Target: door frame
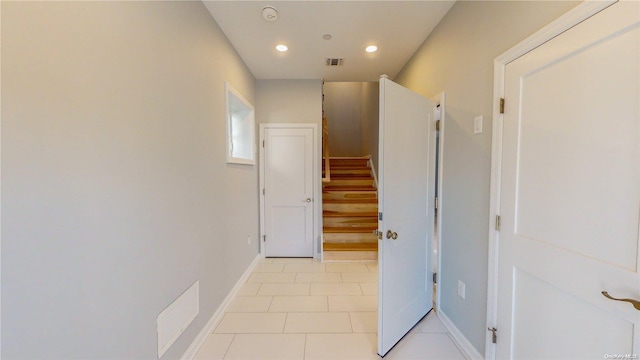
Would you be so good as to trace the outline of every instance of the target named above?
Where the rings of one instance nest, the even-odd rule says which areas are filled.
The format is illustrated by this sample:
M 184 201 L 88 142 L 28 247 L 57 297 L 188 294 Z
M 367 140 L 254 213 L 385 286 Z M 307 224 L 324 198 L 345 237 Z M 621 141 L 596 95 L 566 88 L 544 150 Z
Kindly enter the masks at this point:
M 318 158 L 322 151 L 319 147 L 321 143 L 318 139 L 318 124 L 314 123 L 261 123 L 259 126 L 259 141 L 258 145 L 259 151 L 259 193 L 260 225 L 259 254 L 261 258 L 266 258 L 265 245 L 265 196 L 262 190 L 265 186 L 265 168 L 264 153 L 265 149 L 264 145 L 266 129 L 280 129 L 284 128 L 303 129 L 312 129 L 313 133 L 313 142 L 312 146 L 313 150 L 313 162 L 312 166 L 313 172 L 313 197 L 314 199 L 312 208 L 313 228 L 312 232 L 313 242 L 313 256 L 316 260 L 320 257 L 318 228 L 320 223 L 318 214 L 321 215 L 322 199 L 320 190 L 321 182 L 321 163 Z
M 498 57 L 494 61 L 493 122 L 490 200 L 489 223 L 489 237 L 487 301 L 487 317 L 486 326 L 490 328 L 495 327 L 497 322 L 498 268 L 498 247 L 500 238 L 499 233 L 495 228 L 496 218 L 500 213 L 501 170 L 502 166 L 503 116 L 500 112 L 500 100 L 504 98 L 506 66 L 513 61 L 604 9 L 617 2 L 619 0 L 607 0 L 603 1 L 584 1 L 548 25 L 541 29 Z M 492 333 L 487 330 L 485 344 L 485 359 L 495 359 L 495 345 L 492 341 Z
M 437 178 L 438 190 L 436 195 L 438 200 L 437 218 L 435 226 L 437 226 L 438 232 L 434 240 L 437 244 L 438 251 L 436 269 L 436 284 L 440 284 L 441 274 L 441 270 L 442 228 L 442 218 L 443 200 L 442 196 L 443 182 L 444 156 L 443 158 L 446 110 L 446 95 L 444 91 L 430 98 L 440 107 L 440 125 L 439 130 L 433 130 L 429 136 L 433 136 L 433 145 L 430 150 L 430 158 L 435 159 L 435 154 L 438 153 L 437 166 Z M 434 308 L 436 314 L 440 314 L 441 308 L 441 289 L 436 290 L 436 305 Z M 436 131 L 439 131 L 439 142 L 435 142 Z M 434 180 L 433 187 L 429 190 L 433 193 L 436 185 Z M 436 153 L 436 146 L 439 148 Z

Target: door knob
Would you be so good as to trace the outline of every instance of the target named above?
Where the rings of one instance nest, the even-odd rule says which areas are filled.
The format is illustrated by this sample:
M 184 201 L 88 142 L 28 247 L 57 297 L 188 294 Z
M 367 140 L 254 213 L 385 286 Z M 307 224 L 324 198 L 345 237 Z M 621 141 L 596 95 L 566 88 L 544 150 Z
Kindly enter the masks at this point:
M 398 236 L 396 232 L 392 232 L 391 230 L 387 230 L 386 234 L 386 238 L 396 240 Z
M 307 200 L 303 200 L 303 202 L 307 202 L 308 203 L 312 202 L 312 199 L 310 198 L 305 199 Z
M 607 298 L 612 300 L 624 302 L 628 302 L 632 304 L 632 305 L 636 310 L 640 310 L 640 301 L 632 299 L 620 298 L 615 298 L 609 295 L 607 291 L 602 291 L 601 293 Z

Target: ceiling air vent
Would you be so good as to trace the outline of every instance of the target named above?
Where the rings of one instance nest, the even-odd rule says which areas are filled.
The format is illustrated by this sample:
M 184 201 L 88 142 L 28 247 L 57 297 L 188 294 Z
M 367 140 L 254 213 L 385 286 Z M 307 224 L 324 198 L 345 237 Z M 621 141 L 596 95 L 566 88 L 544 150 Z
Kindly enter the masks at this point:
M 326 65 L 329 66 L 339 66 L 343 65 L 344 58 L 327 58 L 326 61 Z

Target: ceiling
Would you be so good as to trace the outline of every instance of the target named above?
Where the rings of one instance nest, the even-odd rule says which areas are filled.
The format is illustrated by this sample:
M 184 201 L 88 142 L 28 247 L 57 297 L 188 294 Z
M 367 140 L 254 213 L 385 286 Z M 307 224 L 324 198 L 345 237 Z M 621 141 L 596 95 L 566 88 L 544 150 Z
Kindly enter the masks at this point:
M 327 81 L 377 81 L 382 73 L 393 79 L 451 7 L 455 0 L 441 1 L 245 1 L 202 1 L 257 79 L 323 79 Z M 263 19 L 261 13 L 264 6 L 272 6 L 278 10 L 278 20 L 271 22 Z M 331 67 L 326 65 L 326 58 L 344 58 L 343 65 Z M 370 54 L 365 52 L 365 46 L 378 45 L 378 51 Z M 278 44 L 285 44 L 290 49 L 286 52 L 279 52 L 274 48 Z M 333 36 L 329 41 L 322 38 L 325 34 Z

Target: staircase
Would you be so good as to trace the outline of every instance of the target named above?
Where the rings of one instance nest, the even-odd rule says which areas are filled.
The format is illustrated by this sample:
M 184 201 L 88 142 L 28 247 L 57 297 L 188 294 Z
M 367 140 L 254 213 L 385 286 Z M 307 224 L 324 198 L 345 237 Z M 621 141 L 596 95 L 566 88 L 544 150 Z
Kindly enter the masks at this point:
M 377 260 L 377 250 L 378 240 L 373 231 L 377 229 L 378 222 L 377 192 L 369 163 L 369 157 L 356 157 L 354 158 L 330 158 L 330 181 L 323 184 L 323 258 L 327 261 Z

